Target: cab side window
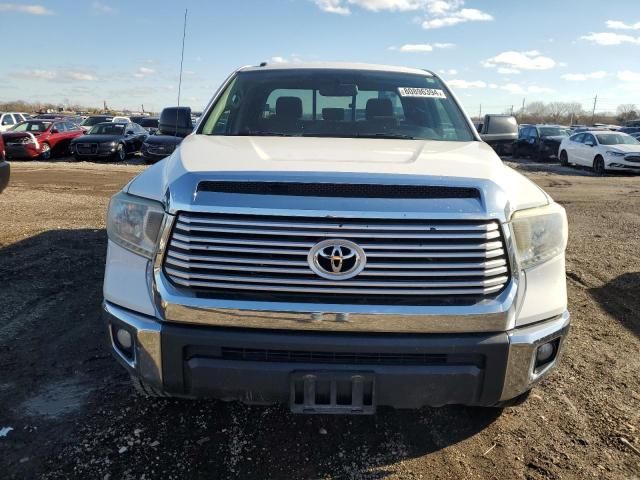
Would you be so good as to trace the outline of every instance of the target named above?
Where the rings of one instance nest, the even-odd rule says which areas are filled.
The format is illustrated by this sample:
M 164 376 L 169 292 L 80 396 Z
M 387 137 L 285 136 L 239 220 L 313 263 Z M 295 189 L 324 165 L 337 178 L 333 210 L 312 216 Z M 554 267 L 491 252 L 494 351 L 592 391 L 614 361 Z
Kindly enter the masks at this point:
M 2 125 L 14 125 L 15 123 L 14 119 L 13 119 L 12 115 L 8 114 L 6 114 L 2 117 L 1 124 Z

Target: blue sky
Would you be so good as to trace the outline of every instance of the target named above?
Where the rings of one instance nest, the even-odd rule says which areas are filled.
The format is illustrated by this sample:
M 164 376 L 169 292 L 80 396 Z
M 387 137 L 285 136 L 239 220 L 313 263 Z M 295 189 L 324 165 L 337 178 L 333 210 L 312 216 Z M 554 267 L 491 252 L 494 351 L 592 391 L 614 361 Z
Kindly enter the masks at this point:
M 613 111 L 620 103 L 640 103 L 640 0 L 538 0 L 534 1 L 488 0 L 216 0 L 204 1 L 94 0 L 16 1 L 0 4 L 0 30 L 3 35 L 3 53 L 0 65 L 0 101 L 15 100 L 63 102 L 68 101 L 99 107 L 104 99 L 112 108 L 138 108 L 140 104 L 153 111 L 176 102 L 183 9 L 189 9 L 184 67 L 182 103 L 201 110 L 222 80 L 236 67 L 261 62 L 354 61 L 429 68 L 441 73 L 473 116 L 483 104 L 483 112 L 501 112 L 513 105 L 517 110 L 523 101 L 577 101 L 590 108 L 597 93 L 599 111 Z

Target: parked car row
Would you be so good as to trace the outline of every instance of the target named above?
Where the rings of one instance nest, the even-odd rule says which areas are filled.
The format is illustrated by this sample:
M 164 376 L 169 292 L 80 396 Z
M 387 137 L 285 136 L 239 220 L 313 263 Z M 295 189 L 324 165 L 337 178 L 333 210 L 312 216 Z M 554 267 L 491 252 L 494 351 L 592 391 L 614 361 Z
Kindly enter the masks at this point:
M 43 114 L 33 117 L 14 112 L 0 113 L 0 123 L 6 127 L 1 135 L 7 159 L 39 159 L 46 160 L 55 155 L 65 155 L 70 154 L 77 160 L 82 160 L 95 158 L 122 161 L 130 154 L 142 153 L 147 163 L 153 163 L 171 154 L 184 137 L 192 132 L 193 124 L 190 107 L 171 107 L 164 109 L 160 117 L 132 117 L 105 115 L 94 115 L 83 118 L 79 116 L 62 116 L 58 114 Z
M 0 193 L 5 189 L 8 184 L 10 175 L 10 166 L 8 162 L 6 162 L 5 153 L 5 149 L 3 141 L 2 135 L 0 135 Z

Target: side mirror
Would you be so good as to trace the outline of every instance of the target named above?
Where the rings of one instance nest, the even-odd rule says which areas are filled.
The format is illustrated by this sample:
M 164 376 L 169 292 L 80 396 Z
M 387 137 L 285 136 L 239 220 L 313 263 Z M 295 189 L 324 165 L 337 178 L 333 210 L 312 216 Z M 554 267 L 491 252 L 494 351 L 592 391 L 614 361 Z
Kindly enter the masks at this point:
M 59 130 L 56 128 L 52 128 L 51 131 L 52 135 L 53 134 L 59 133 Z
M 587 141 L 589 142 L 585 142 L 585 145 L 590 147 L 594 147 L 596 145 L 591 141 Z
M 133 135 L 135 132 L 133 130 L 129 130 L 125 133 L 128 135 Z

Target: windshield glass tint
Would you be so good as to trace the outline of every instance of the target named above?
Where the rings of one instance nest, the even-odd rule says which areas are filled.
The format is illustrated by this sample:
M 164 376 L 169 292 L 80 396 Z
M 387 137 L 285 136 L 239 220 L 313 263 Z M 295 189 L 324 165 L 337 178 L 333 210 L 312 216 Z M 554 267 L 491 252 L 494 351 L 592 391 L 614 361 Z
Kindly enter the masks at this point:
M 52 122 L 24 122 L 14 127 L 12 131 L 17 132 L 42 132 L 48 129 Z
M 541 136 L 545 137 L 554 136 L 562 136 L 567 135 L 567 131 L 565 129 L 553 127 L 541 127 L 539 128 L 541 135 Z
M 639 144 L 638 140 L 628 135 L 624 134 L 598 134 L 596 136 L 600 144 L 605 145 L 628 144 Z
M 106 135 L 123 135 L 125 125 L 121 124 L 109 123 L 107 124 L 100 124 L 95 126 L 90 130 L 89 134 Z
M 457 141 L 473 141 L 474 136 L 461 111 L 439 80 L 428 75 L 350 70 L 301 70 L 242 72 L 230 83 L 202 123 L 201 133 L 209 135 L 223 135 L 345 137 L 418 139 Z

